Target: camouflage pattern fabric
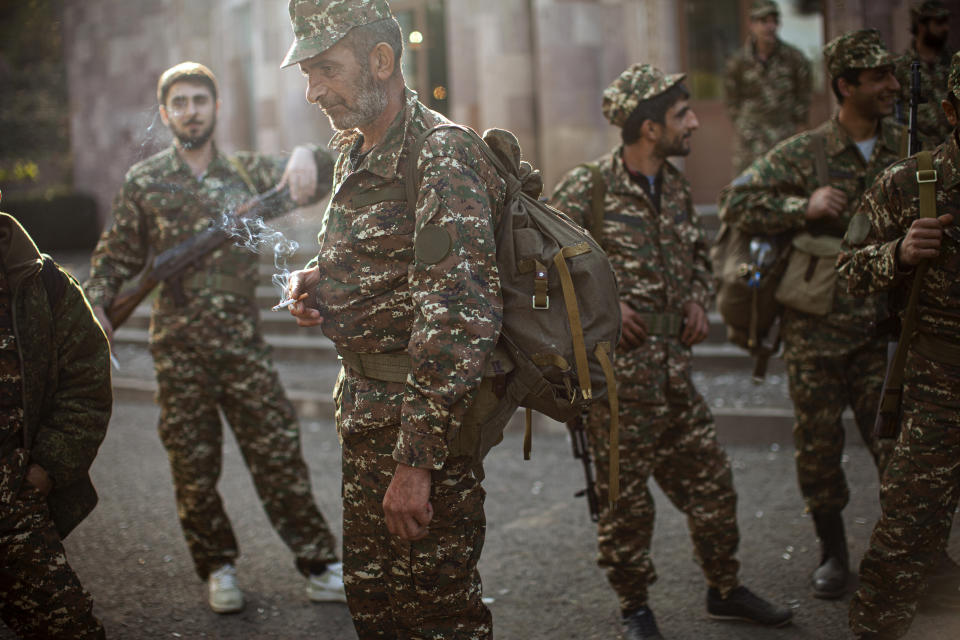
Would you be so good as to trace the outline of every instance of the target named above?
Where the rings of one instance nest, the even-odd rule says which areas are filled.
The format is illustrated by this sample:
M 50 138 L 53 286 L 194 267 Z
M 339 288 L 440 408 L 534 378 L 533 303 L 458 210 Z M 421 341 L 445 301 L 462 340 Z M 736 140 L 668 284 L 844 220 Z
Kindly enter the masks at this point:
M 43 259 L 30 237 L 13 218 L 0 212 L 0 330 L 2 335 L 0 424 L 4 426 L 5 439 L 0 460 L 0 618 L 23 638 L 104 638 L 104 630 L 92 613 L 92 601 L 66 560 L 61 540 L 94 506 L 98 498 L 87 473 L 107 429 L 112 403 L 107 341 L 75 281 L 56 266 L 64 290 L 54 299 L 49 296 L 41 274 Z M 31 463 L 43 467 L 55 485 L 45 499 L 24 477 Z
M 93 601 L 68 563 L 60 538 L 52 521 L 47 503 L 36 489 L 25 486 L 12 502 L 0 504 L 0 617 L 21 638 L 52 640 L 89 640 L 106 638 L 103 627 L 93 614 Z M 27 461 L 24 454 L 19 470 L 6 465 L 0 465 L 0 473 L 24 475 Z
M 752 0 L 750 11 L 750 18 L 755 19 L 762 18 L 772 14 L 776 14 L 779 16 L 780 11 L 777 3 L 773 0 Z
M 204 580 L 209 572 L 239 554 L 216 487 L 220 469 L 221 427 L 217 407 L 227 416 L 271 521 L 297 557 L 297 568 L 304 574 L 336 559 L 333 537 L 314 503 L 299 443 L 299 429 L 293 410 L 281 387 L 260 330 L 258 311 L 254 303 L 259 258 L 252 250 L 229 242 L 199 261 L 192 273 L 185 276 L 185 305 L 178 306 L 172 287 L 165 283 L 155 301 L 150 326 L 150 347 L 154 360 L 161 411 L 159 431 L 170 458 L 181 523 L 198 573 Z M 113 208 L 114 225 L 104 233 L 92 257 L 91 273 L 86 288 L 92 304 L 107 307 L 124 281 L 139 272 L 151 250 L 157 254 L 222 221 L 221 216 L 252 196 L 249 187 L 224 155 L 217 151 L 202 180 L 198 180 L 172 147 L 130 168 Z M 258 191 L 263 192 L 280 180 L 285 158 L 243 152 L 236 155 Z M 241 282 L 248 292 L 223 290 L 223 281 Z M 317 166 L 329 166 L 327 155 L 317 150 Z
M 812 94 L 811 64 L 799 49 L 780 40 L 767 60 L 761 61 L 756 56 L 753 41 L 749 39 L 727 62 L 724 83 L 724 96 L 726 108 L 735 130 L 733 161 L 735 172 L 740 173 L 755 159 L 772 149 L 774 145 L 797 132 L 807 122 Z
M 666 74 L 649 64 L 634 64 L 623 72 L 604 90 L 602 100 L 602 112 L 611 124 L 622 128 L 639 103 L 663 93 L 684 79 L 686 74 Z
M 943 142 L 952 129 L 941 106 L 942 101 L 948 98 L 948 78 L 951 66 L 949 52 L 932 62 L 920 61 L 920 90 L 925 102 L 918 105 L 918 128 L 922 148 L 931 150 Z M 908 119 L 911 89 L 911 63 L 919 57 L 912 45 L 896 61 L 895 73 L 901 88 L 899 102 L 905 123 Z
M 405 542 L 389 533 L 383 515 L 382 502 L 385 489 L 392 479 L 396 464 L 393 454 L 397 433 L 395 426 L 345 436 L 343 446 L 343 482 L 344 579 L 349 607 L 359 640 L 403 638 L 478 640 L 492 638 L 492 616 L 481 599 L 482 587 L 477 565 L 483 547 L 485 531 L 484 491 L 476 475 L 470 469 L 476 464 L 467 457 L 449 458 L 443 468 L 431 473 L 431 504 L 434 510 L 427 537 L 419 541 Z
M 386 0 L 289 0 L 288 8 L 295 38 L 282 63 L 281 69 L 319 54 L 331 47 L 348 33 L 354 27 L 393 17 Z
M 851 69 L 868 69 L 886 66 L 894 64 L 895 57 L 887 49 L 879 32 L 875 29 L 863 29 L 845 33 L 832 40 L 825 45 L 823 51 L 825 61 L 830 77 L 834 78 Z
M 885 295 L 852 295 L 846 291 L 846 278 L 840 274 L 831 311 L 821 317 L 786 308 L 781 319 L 781 330 L 796 418 L 794 440 L 804 446 L 797 450 L 799 484 L 809 510 L 820 510 L 847 503 L 848 490 L 838 465 L 844 437 L 839 416 L 845 406 L 854 406 L 857 423 L 878 464 L 885 462 L 882 444 L 874 443 L 871 434 L 875 408 L 878 402 L 886 360 L 886 343 L 877 336 L 877 325 L 887 316 Z M 815 129 L 785 140 L 755 162 L 720 194 L 720 219 L 750 234 L 774 234 L 806 230 L 812 233 L 842 236 L 867 185 L 888 165 L 898 158 L 903 129 L 891 120 L 882 121 L 871 159 L 865 162 L 854 142 L 834 117 Z M 816 178 L 815 135 L 823 140 L 830 186 L 845 192 L 849 206 L 835 221 L 827 224 L 806 222 L 805 212 L 810 195 L 821 186 Z M 823 479 L 833 479 L 837 484 L 827 488 Z M 820 393 L 827 386 L 832 386 L 833 393 Z
M 648 554 L 653 523 L 653 505 L 646 482 L 651 474 L 678 508 L 688 515 L 696 554 L 710 585 L 725 593 L 737 586 L 738 563 L 734 556 L 738 542 L 734 492 L 729 462 L 717 442 L 712 416 L 694 387 L 690 373 L 692 351 L 675 336 L 650 336 L 636 349 L 617 348 L 615 365 L 620 403 L 620 462 L 621 492 L 616 510 L 603 507 L 598 532 L 599 560 L 625 612 L 646 604 L 647 586 L 657 578 Z M 693 301 L 707 309 L 714 290 L 704 230 L 693 208 L 689 185 L 680 172 L 668 162 L 661 169 L 659 205 L 628 175 L 620 148 L 596 160 L 607 186 L 604 204 L 606 213 L 599 239 L 617 275 L 622 301 L 641 313 L 682 313 L 683 303 Z M 551 203 L 582 225 L 591 216 L 591 172 L 582 166 L 566 174 L 552 195 Z M 607 504 L 609 408 L 599 402 L 590 414 L 590 444 L 596 464 L 602 506 Z
M 911 624 L 927 572 L 946 545 L 960 489 L 960 396 L 956 382 L 960 376 L 960 365 L 927 358 L 912 349 L 905 363 L 902 430 L 881 485 L 881 517 L 872 534 L 870 546 L 860 566 L 860 587 L 850 605 L 850 627 L 855 633 L 874 632 L 891 639 L 903 636 Z M 919 213 L 916 158 L 909 158 L 887 169 L 866 194 L 858 214 L 868 219 L 863 232 L 850 240 L 852 250 L 840 256 L 840 270 L 847 275 L 850 291 L 860 294 L 883 290 L 898 291 L 904 298 L 912 285 L 911 273 L 896 269 L 895 248 Z M 931 262 L 920 291 L 918 310 L 918 332 L 960 346 L 960 235 L 956 221 L 945 230 L 939 256 Z M 960 155 L 955 134 L 933 153 L 934 168 L 939 176 L 936 192 L 937 212 L 956 212 L 960 206 Z
M 315 263 L 321 276 L 316 298 L 324 320 L 322 330 L 338 348 L 365 354 L 407 350 L 412 368 L 405 384 L 366 379 L 346 369 L 335 390 L 337 428 L 344 446 L 344 551 L 346 559 L 376 554 L 398 567 L 409 561 L 410 548 L 389 537 L 382 521 L 382 500 L 397 462 L 434 470 L 434 488 L 441 477 L 455 477 L 457 466 L 447 457 L 449 436 L 460 431 L 468 401 L 479 385 L 483 367 L 498 338 L 503 316 L 493 230 L 506 186 L 464 132 L 445 129 L 430 136 L 418 161 L 422 180 L 414 214 L 403 200 L 362 201 L 363 195 L 385 186 L 402 186 L 408 150 L 418 134 L 448 120 L 423 106 L 412 91 L 405 91 L 405 105 L 379 144 L 363 157 L 356 153 L 363 141 L 358 131 L 337 132 L 330 145 L 342 151 L 334 169 L 334 189 L 318 239 L 320 247 Z M 390 628 L 411 628 L 412 637 L 488 637 L 489 621 L 474 604 L 457 605 L 459 612 L 435 622 L 409 610 L 436 611 L 432 593 L 416 586 L 421 569 L 414 567 L 416 578 L 384 591 L 383 585 L 360 586 L 356 560 L 345 562 L 348 602 L 362 639 L 370 627 L 364 612 L 377 611 L 394 619 Z M 478 554 L 483 537 L 481 504 L 458 505 L 454 500 L 448 513 L 419 545 L 424 549 L 445 545 L 447 525 Z M 384 473 L 367 477 L 373 497 L 361 499 L 346 488 L 359 479 L 348 463 L 365 460 L 368 441 L 382 437 L 392 440 L 392 459 L 376 463 L 386 465 Z M 477 588 L 473 566 L 477 557 L 460 551 L 456 573 L 441 581 L 451 601 L 472 602 Z M 424 263 L 415 252 L 416 231 L 428 224 L 435 228 L 434 237 L 446 232 L 450 241 L 449 251 Z M 347 519 L 367 518 L 376 513 L 376 537 L 355 534 Z M 433 630 L 436 623 L 447 630 Z
M 695 394 L 687 404 L 667 404 L 655 405 L 629 400 L 620 404 L 620 497 L 615 508 L 610 509 L 608 499 L 609 457 L 609 407 L 603 403 L 594 403 L 590 416 L 589 441 L 596 467 L 597 486 L 601 511 L 598 527 L 598 565 L 604 568 L 609 582 L 618 596 L 621 611 L 632 611 L 647 604 L 648 586 L 658 578 L 649 552 L 655 519 L 655 504 L 647 485 L 651 475 L 676 508 L 686 514 L 696 561 L 702 569 L 708 585 L 718 589 L 723 597 L 738 585 L 739 563 L 735 556 L 739 541 L 736 513 L 736 497 L 729 460 L 717 440 L 713 418 L 701 395 Z M 616 371 L 636 371 L 650 366 L 649 361 L 630 353 L 617 353 Z

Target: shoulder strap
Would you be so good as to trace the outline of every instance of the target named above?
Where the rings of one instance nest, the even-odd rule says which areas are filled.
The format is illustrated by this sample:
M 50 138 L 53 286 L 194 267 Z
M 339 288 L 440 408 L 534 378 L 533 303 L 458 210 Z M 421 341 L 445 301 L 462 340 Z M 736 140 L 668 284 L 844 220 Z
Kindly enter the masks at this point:
M 818 132 L 813 135 L 812 140 L 814 155 L 816 174 L 818 185 L 821 187 L 829 185 L 829 175 L 827 165 L 827 160 L 824 137 L 821 133 Z
M 256 196 L 259 192 L 254 183 L 249 173 L 240 161 L 234 155 L 228 155 L 227 157 L 230 163 L 240 176 L 246 185 L 251 194 Z
M 590 162 L 586 162 L 577 166 L 587 168 L 591 174 L 591 202 L 590 217 L 587 223 L 586 228 L 594 238 L 598 240 L 602 234 L 605 211 L 604 201 L 607 188 L 606 182 L 598 163 Z
M 909 137 L 908 128 L 904 125 L 899 125 L 898 128 L 901 133 L 899 151 L 899 155 L 901 158 L 905 158 L 909 156 Z
M 67 284 L 65 276 L 60 272 L 52 258 L 48 256 L 44 256 L 40 276 L 46 291 L 48 302 L 52 312 L 62 298 L 65 292 Z

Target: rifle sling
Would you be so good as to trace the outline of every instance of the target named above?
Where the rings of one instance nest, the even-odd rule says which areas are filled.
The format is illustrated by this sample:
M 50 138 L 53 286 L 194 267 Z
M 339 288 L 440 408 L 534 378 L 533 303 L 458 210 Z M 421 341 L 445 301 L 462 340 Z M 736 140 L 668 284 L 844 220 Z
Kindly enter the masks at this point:
M 929 262 L 925 260 L 916 267 L 908 302 L 903 315 L 902 328 L 895 354 L 888 373 L 885 393 L 881 401 L 880 411 L 886 413 L 897 413 L 902 388 L 906 357 L 916 330 L 918 315 L 918 301 L 922 282 L 929 267 Z M 919 191 L 919 217 L 924 218 L 936 217 L 936 194 L 935 190 L 937 175 L 932 166 L 932 157 L 930 151 L 922 151 L 917 154 L 917 179 Z

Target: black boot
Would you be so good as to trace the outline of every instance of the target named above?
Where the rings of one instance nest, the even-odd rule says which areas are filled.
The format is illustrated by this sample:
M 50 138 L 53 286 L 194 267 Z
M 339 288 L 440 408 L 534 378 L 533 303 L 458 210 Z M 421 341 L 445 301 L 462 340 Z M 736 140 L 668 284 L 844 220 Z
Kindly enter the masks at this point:
M 849 574 L 849 559 L 843 521 L 840 512 L 813 512 L 816 531 L 821 543 L 821 563 L 811 576 L 814 597 L 825 599 L 834 599 L 842 597 L 845 592 Z
M 623 614 L 624 640 L 663 640 L 663 636 L 660 633 L 653 614 L 649 607 L 644 606 L 637 609 Z

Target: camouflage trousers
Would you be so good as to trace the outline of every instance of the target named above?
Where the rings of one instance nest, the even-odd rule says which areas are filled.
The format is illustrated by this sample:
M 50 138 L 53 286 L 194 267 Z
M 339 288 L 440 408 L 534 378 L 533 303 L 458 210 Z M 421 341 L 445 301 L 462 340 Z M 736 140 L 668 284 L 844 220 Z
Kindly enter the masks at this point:
M 408 543 L 388 533 L 381 504 L 397 465 L 391 456 L 397 439 L 397 428 L 387 427 L 344 437 L 343 445 L 343 498 L 344 580 L 348 604 L 359 639 L 476 640 L 492 638 L 492 616 L 481 600 L 482 586 L 477 567 L 485 537 L 484 491 L 466 458 L 448 459 L 442 471 L 432 471 L 431 500 L 433 515 L 426 538 Z
M 93 601 L 68 563 L 63 546 L 53 523 L 45 500 L 38 491 L 30 487 L 22 487 L 18 495 L 7 503 L 0 503 L 0 617 L 20 638 L 42 640 L 60 639 L 67 640 L 80 640 L 105 638 L 104 629 L 93 613 Z
M 240 552 L 217 487 L 222 465 L 223 433 L 218 409 L 222 411 L 232 430 L 271 524 L 294 554 L 298 570 L 305 575 L 321 571 L 326 564 L 337 561 L 335 540 L 315 503 L 300 444 L 298 423 L 292 406 L 282 388 L 263 339 L 228 350 L 204 350 L 152 346 L 158 385 L 158 399 L 161 409 L 159 432 L 171 465 L 179 518 L 197 572 L 204 580 L 211 571 L 228 562 L 233 562 Z
M 701 396 L 697 393 L 689 405 L 651 405 L 620 399 L 620 497 L 614 509 L 608 505 L 609 451 L 609 407 L 597 402 L 591 409 L 589 439 L 595 463 L 601 511 L 598 527 L 598 564 L 606 570 L 608 580 L 618 596 L 622 612 L 631 611 L 647 604 L 648 587 L 657 577 L 650 555 L 650 546 L 654 526 L 655 504 L 648 487 L 648 479 L 652 475 L 671 502 L 687 516 L 696 562 L 701 566 L 709 586 L 717 588 L 724 595 L 737 586 L 739 563 L 735 556 L 739 541 L 736 513 L 736 497 L 729 460 L 717 440 L 713 417 Z
M 840 512 L 849 501 L 849 491 L 841 461 L 846 437 L 841 415 L 847 406 L 852 406 L 856 425 L 881 474 L 892 447 L 892 441 L 875 439 L 872 433 L 886 366 L 885 346 L 876 341 L 863 348 L 844 355 L 786 359 L 790 392 L 795 414 L 793 432 L 798 483 L 807 508 L 810 512 Z
M 911 353 L 906 363 L 907 376 L 904 387 L 902 429 L 883 477 L 880 498 L 882 514 L 872 533 L 869 548 L 860 565 L 860 586 L 850 604 L 850 627 L 854 633 L 873 632 L 886 639 L 899 638 L 907 633 L 916 611 L 918 598 L 925 586 L 925 576 L 946 547 L 960 490 L 960 392 L 956 386 L 960 376 L 960 367 L 934 362 Z

